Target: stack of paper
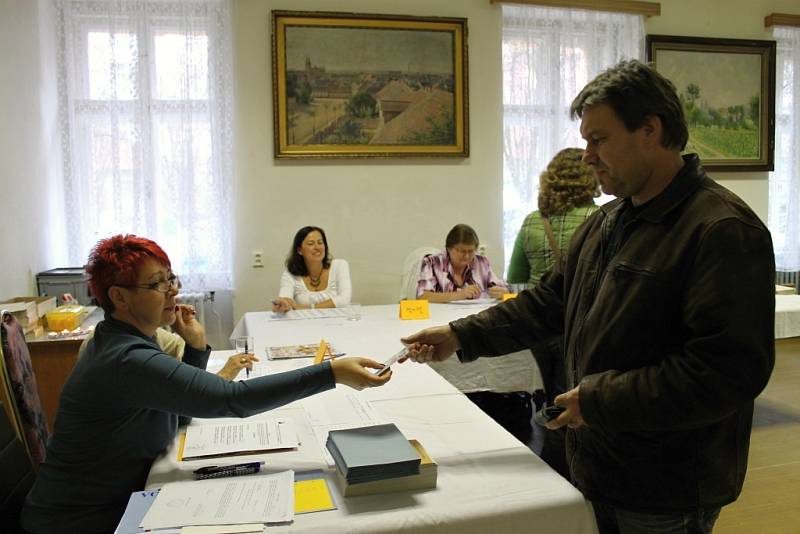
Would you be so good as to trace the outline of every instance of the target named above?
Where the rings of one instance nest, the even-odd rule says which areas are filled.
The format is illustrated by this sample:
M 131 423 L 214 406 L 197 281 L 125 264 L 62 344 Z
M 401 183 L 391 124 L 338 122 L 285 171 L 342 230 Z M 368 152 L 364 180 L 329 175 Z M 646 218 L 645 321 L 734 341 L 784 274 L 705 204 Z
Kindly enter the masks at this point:
M 349 485 L 420 474 L 420 456 L 394 424 L 381 425 L 330 431 L 326 445 L 334 459 L 337 468 Z
M 438 467 L 436 463 L 417 440 L 408 440 L 421 456 L 420 470 L 419 474 L 350 485 L 337 469 L 335 475 L 336 481 L 343 496 L 347 497 L 427 489 L 437 488 Z

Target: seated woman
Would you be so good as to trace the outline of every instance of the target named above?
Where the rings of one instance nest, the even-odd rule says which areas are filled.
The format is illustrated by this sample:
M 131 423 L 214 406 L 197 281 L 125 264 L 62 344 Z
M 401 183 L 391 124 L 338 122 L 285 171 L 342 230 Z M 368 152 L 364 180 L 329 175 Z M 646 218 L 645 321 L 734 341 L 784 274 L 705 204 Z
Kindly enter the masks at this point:
M 286 267 L 281 278 L 278 297 L 273 301 L 272 311 L 281 313 L 296 309 L 330 308 L 347 306 L 351 301 L 352 289 L 348 263 L 342 259 L 332 259 L 324 231 L 320 227 L 307 226 L 300 229 L 295 235 L 291 249 L 285 263 Z
M 423 258 L 417 288 L 417 297 L 436 303 L 443 303 L 458 300 L 479 298 L 483 295 L 492 298 L 498 299 L 508 292 L 508 287 L 504 281 L 493 273 L 488 258 L 477 254 L 479 240 L 475 230 L 465 224 L 456 224 L 446 236 L 445 251 L 435 255 L 428 255 Z
M 417 289 L 417 297 L 434 302 L 450 302 L 455 300 L 479 298 L 483 295 L 497 299 L 509 291 L 504 281 L 493 274 L 488 258 L 477 254 L 479 239 L 474 229 L 464 224 L 458 224 L 452 228 L 446 237 L 445 252 L 423 258 Z M 465 395 L 488 415 L 522 442 L 528 444 L 532 436 L 532 428 L 530 422 L 532 415 L 531 394 L 525 391 L 505 393 L 490 391 L 466 391 Z M 459 372 L 454 370 L 447 371 L 441 370 L 445 379 L 455 379 L 450 373 Z
M 292 371 L 240 381 L 230 381 L 205 371 L 210 352 L 202 326 L 188 307 L 176 305 L 177 284 L 167 254 L 154 242 L 140 237 L 120 235 L 99 241 L 91 253 L 86 269 L 91 291 L 106 313 L 104 320 L 100 322 L 62 390 L 53 433 L 47 447 L 47 454 L 22 510 L 22 529 L 34 533 L 69 532 L 113 532 L 125 509 L 131 492 L 143 489 L 153 460 L 173 442 L 178 428 L 178 416 L 203 417 L 247 417 L 329 389 L 339 382 L 358 389 L 385 384 L 390 373 L 378 378 L 368 370 L 382 365 L 368 358 L 339 358 Z M 175 332 L 186 342 L 182 361 L 163 352 L 154 338 L 158 327 L 171 323 Z

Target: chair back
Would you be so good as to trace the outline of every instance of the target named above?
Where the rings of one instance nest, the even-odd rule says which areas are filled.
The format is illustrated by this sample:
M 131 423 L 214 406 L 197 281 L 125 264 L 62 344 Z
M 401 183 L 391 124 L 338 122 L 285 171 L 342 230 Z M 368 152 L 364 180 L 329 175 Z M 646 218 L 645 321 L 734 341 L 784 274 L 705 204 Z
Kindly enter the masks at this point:
M 3 381 L 0 385 L 7 391 L 2 397 L 7 397 L 12 409 L 6 412 L 16 416 L 15 426 L 22 441 L 35 468 L 44 460 L 46 443 L 49 436 L 46 417 L 42 408 L 30 356 L 21 325 L 12 314 L 0 311 L 0 333 L 2 337 L 2 357 L 0 363 L 4 368 L 2 374 Z
M 21 532 L 19 525 L 20 513 L 27 494 L 33 484 L 35 477 L 32 465 L 23 444 L 19 438 L 11 421 L 6 415 L 8 406 L 3 402 L 3 409 L 0 409 L 0 524 L 3 532 L 11 534 Z
M 401 280 L 400 291 L 400 300 L 407 299 L 417 299 L 417 287 L 421 268 L 422 260 L 426 255 L 441 253 L 441 249 L 434 247 L 420 247 L 408 254 L 404 262 Z

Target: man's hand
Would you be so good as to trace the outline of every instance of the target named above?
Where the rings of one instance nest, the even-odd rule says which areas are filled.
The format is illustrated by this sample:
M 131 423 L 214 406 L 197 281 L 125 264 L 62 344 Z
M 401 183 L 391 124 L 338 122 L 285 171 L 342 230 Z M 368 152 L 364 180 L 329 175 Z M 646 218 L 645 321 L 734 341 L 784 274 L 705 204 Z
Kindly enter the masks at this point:
M 359 357 L 349 357 L 347 358 L 338 358 L 331 360 L 331 365 L 336 383 L 340 383 L 351 387 L 358 390 L 370 387 L 382 386 L 391 378 L 392 372 L 388 371 L 379 376 L 368 370 L 371 369 L 379 369 L 383 367 L 381 363 L 367 358 Z
M 448 358 L 460 348 L 459 340 L 448 324 L 447 325 L 425 329 L 416 333 L 401 339 L 401 342 L 408 347 L 408 357 L 413 361 L 423 363 L 433 361 L 442 361 Z
M 546 424 L 547 428 L 551 430 L 557 429 L 566 425 L 570 428 L 576 429 L 584 425 L 585 422 L 582 416 L 579 401 L 579 395 L 580 385 L 573 389 L 554 398 L 554 405 L 564 407 L 565 411 L 561 413 L 558 417 Z
M 184 304 L 176 305 L 175 321 L 172 326 L 174 332 L 184 339 L 187 345 L 198 350 L 205 350 L 207 344 L 203 326 L 195 318 L 196 313 L 193 306 Z

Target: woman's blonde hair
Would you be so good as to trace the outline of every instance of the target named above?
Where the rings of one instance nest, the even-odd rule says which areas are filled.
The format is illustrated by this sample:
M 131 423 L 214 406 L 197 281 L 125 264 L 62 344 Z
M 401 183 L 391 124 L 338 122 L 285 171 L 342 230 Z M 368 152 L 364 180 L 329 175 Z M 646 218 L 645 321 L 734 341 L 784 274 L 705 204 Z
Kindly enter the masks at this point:
M 540 175 L 540 188 L 538 198 L 538 207 L 541 215 L 545 217 L 562 214 L 573 208 L 591 203 L 592 199 L 599 196 L 599 186 L 594 170 L 588 165 L 582 162 L 583 150 L 578 148 L 567 148 L 558 152 L 549 163 L 546 170 Z

